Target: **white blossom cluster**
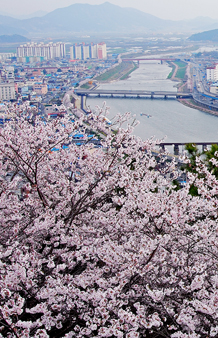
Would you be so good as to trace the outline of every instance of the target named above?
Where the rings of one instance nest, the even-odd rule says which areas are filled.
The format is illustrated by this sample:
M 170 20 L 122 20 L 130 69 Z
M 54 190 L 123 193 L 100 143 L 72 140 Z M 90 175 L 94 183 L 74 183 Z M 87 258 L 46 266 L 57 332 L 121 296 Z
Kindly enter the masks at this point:
M 45 123 L 36 117 L 28 119 L 31 108 L 13 105 L 7 108 L 17 116 L 0 130 L 0 329 L 0 337 L 15 338 L 33 338 L 60 337 L 66 338 L 99 337 L 140 338 L 145 337 L 202 338 L 218 336 L 218 228 L 217 224 L 218 202 L 218 183 L 214 175 L 199 160 L 197 174 L 190 173 L 186 186 L 177 191 L 166 174 L 171 173 L 175 163 L 165 163 L 161 170 L 156 170 L 157 161 L 152 152 L 155 144 L 153 140 L 143 141 L 133 135 L 129 114 L 116 117 L 116 131 L 110 131 L 101 115 L 82 116 L 73 123 L 67 117 Z M 101 148 L 96 148 L 88 141 L 79 147 L 70 141 L 82 122 L 93 131 L 104 131 Z M 189 192 L 192 184 L 198 188 L 198 196 L 192 196 Z M 158 158 L 164 161 L 164 153 Z M 122 122 L 128 123 L 124 130 Z

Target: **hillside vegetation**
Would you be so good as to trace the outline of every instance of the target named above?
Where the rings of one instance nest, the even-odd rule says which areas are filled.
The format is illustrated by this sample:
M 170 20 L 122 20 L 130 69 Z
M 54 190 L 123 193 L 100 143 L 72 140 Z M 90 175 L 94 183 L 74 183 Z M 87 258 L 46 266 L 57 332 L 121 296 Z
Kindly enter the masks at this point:
M 205 31 L 200 33 L 194 34 L 188 38 L 190 39 L 188 40 L 195 41 L 212 41 L 217 42 L 218 40 L 218 29 L 214 29 L 214 30 Z

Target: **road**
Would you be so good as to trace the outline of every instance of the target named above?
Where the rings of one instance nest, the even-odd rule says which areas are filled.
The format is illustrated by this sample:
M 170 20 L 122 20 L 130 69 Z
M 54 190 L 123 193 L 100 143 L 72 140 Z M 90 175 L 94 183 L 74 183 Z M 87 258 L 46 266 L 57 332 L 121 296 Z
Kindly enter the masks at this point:
M 207 83 L 206 78 L 205 68 L 202 61 L 199 61 L 202 63 L 196 62 L 192 62 L 192 80 L 193 86 L 192 91 L 193 97 L 195 101 L 204 105 L 206 105 L 212 109 L 218 109 L 218 97 L 215 95 L 209 92 L 209 87 Z

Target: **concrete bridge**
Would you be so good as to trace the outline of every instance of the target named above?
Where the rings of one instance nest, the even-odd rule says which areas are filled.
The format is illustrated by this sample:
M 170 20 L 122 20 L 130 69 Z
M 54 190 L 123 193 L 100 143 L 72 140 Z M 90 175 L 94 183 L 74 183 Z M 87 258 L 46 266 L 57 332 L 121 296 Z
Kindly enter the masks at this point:
M 138 57 L 140 58 L 122 58 L 122 61 L 135 61 L 136 63 L 136 60 L 139 65 L 140 61 L 160 61 L 162 65 L 163 62 L 168 62 L 166 61 L 172 62 L 178 60 L 178 58 L 142 58 Z
M 75 93 L 80 96 L 95 96 L 102 97 L 100 96 L 123 97 L 130 97 L 147 98 L 156 99 L 162 98 L 166 99 L 169 98 L 173 98 L 177 99 L 180 98 L 192 98 L 192 93 L 175 92 L 171 91 L 156 91 L 136 90 L 104 90 L 98 89 L 88 90 L 82 89 L 78 89 L 74 91 L 76 92 Z
M 165 147 L 169 146 L 173 146 L 174 154 L 175 155 L 179 155 L 179 148 L 180 146 L 184 147 L 186 145 L 190 143 L 197 146 L 197 147 L 200 146 L 202 147 L 202 151 L 204 151 L 206 150 L 208 146 L 210 146 L 214 144 L 218 145 L 218 142 L 188 142 L 184 143 L 160 143 L 159 146 L 163 151 L 165 151 Z

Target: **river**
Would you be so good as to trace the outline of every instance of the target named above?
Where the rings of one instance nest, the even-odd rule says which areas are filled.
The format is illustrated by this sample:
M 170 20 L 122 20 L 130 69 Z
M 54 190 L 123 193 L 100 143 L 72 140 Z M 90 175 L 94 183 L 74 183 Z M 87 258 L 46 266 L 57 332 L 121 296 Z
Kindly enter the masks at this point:
M 141 123 L 135 129 L 134 133 L 138 136 L 145 140 L 153 136 L 158 139 L 163 139 L 166 135 L 166 142 L 218 142 L 218 117 L 204 112 L 187 107 L 183 105 L 174 99 L 164 99 L 134 98 L 88 97 L 87 101 L 87 105 L 94 109 L 97 104 L 100 108 L 105 100 L 110 109 L 109 119 L 113 117 L 116 113 L 130 112 L 136 115 L 136 119 Z M 144 61 L 140 63 L 139 68 L 133 72 L 127 80 L 118 81 L 110 83 L 102 84 L 99 89 L 123 89 L 138 90 L 136 89 L 155 91 L 176 91 L 175 82 L 166 78 L 172 69 L 166 64 L 161 64 L 156 61 L 152 62 Z M 145 116 L 150 114 L 150 117 Z

